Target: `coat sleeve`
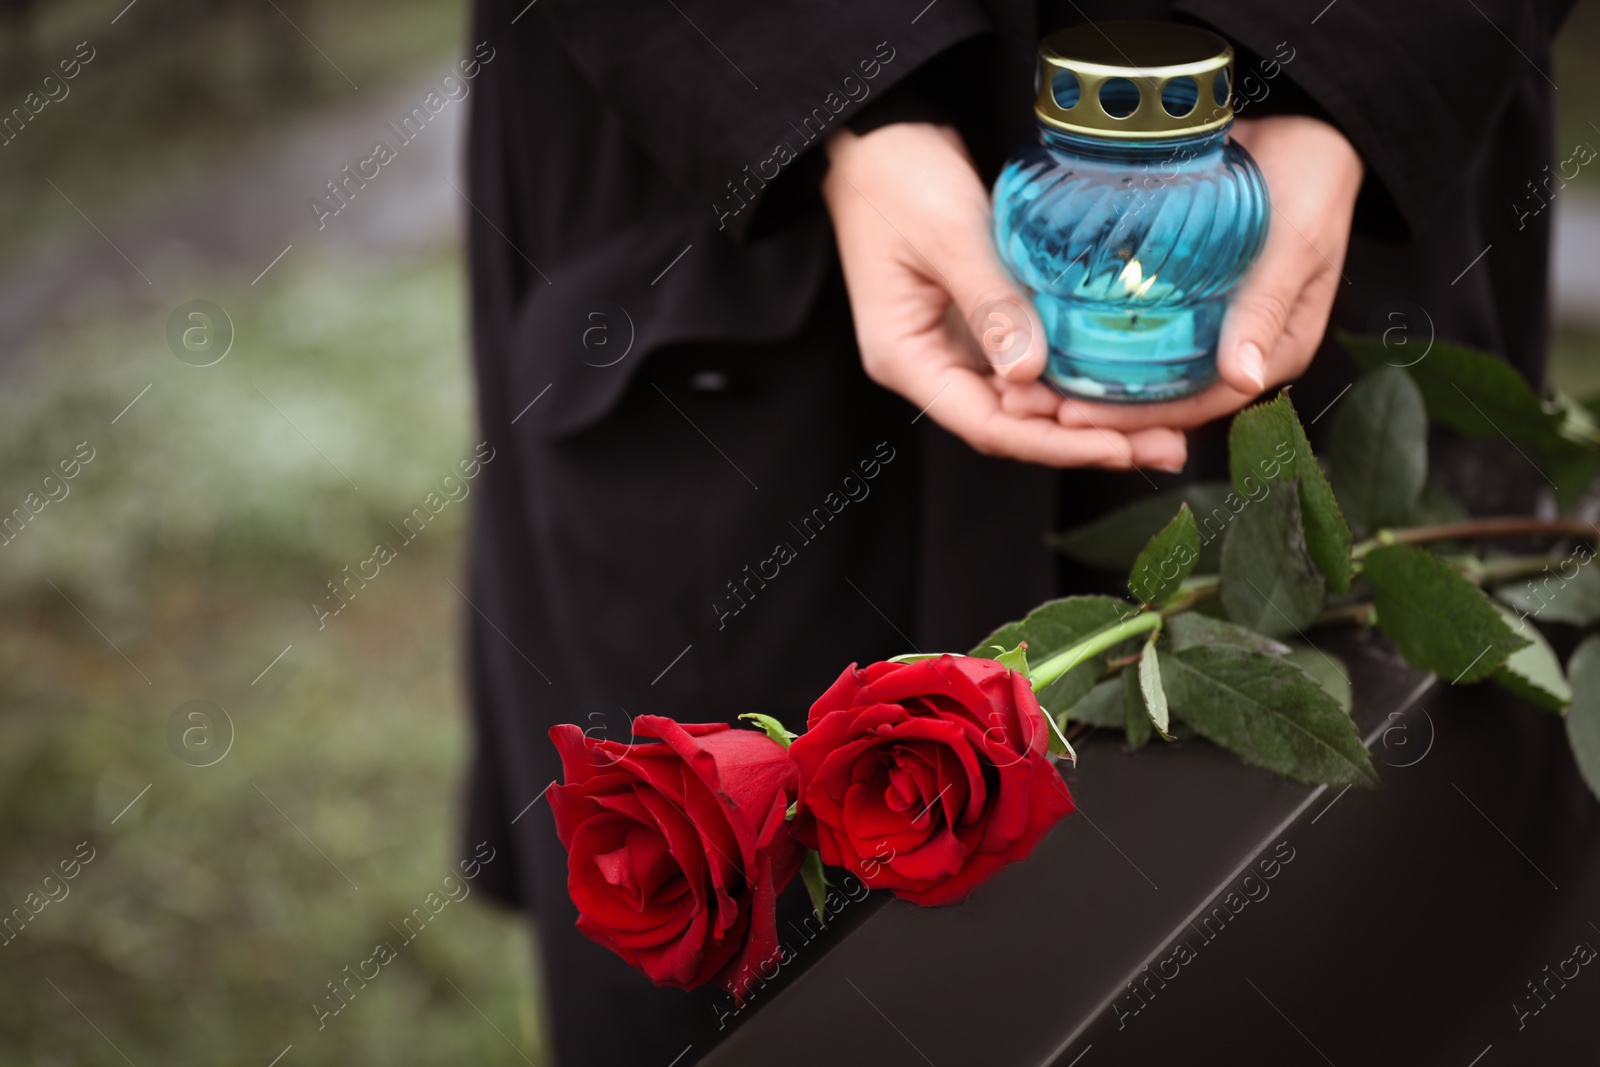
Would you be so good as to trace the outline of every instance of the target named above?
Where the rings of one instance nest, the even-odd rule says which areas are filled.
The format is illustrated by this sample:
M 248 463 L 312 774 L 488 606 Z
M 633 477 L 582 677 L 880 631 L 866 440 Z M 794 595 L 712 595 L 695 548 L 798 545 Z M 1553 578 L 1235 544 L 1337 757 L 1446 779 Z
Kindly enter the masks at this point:
M 988 31 L 988 20 L 974 0 L 938 0 L 923 10 L 860 0 L 545 0 L 547 21 L 590 84 L 621 116 L 631 134 L 672 180 L 738 239 L 747 238 L 761 202 L 781 196 L 785 178 L 802 173 L 815 182 L 820 142 L 864 104 L 955 43 Z M 535 107 L 560 107 L 559 100 L 531 103 Z
M 1177 0 L 1174 11 L 1201 21 L 1260 57 L 1291 55 L 1280 74 L 1302 90 L 1340 127 L 1367 163 L 1370 184 L 1379 183 L 1382 190 L 1364 189 L 1363 199 L 1391 204 L 1398 238 L 1425 230 L 1442 191 L 1468 179 L 1471 162 L 1508 104 L 1519 94 L 1534 93 L 1546 100 L 1553 89 L 1549 44 L 1574 0 L 1342 0 L 1287 3 L 1282 0 Z

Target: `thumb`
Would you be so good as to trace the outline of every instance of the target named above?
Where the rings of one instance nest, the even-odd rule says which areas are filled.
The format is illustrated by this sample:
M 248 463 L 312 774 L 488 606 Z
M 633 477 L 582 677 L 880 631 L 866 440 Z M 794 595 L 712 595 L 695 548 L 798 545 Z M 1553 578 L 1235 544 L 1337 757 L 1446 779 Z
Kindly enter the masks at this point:
M 1049 345 L 1042 322 L 1030 297 L 1012 281 L 1000 262 L 988 229 L 986 211 L 982 223 L 964 240 L 955 243 L 942 271 L 950 296 L 963 315 L 978 350 L 994 374 L 1008 381 L 1023 382 L 1037 379 L 1045 369 Z
M 1239 391 L 1254 397 L 1268 388 L 1268 358 L 1275 350 L 1284 332 L 1300 285 L 1286 285 L 1283 279 L 1258 270 L 1253 273 L 1232 304 L 1224 321 L 1219 341 L 1219 375 L 1226 384 Z

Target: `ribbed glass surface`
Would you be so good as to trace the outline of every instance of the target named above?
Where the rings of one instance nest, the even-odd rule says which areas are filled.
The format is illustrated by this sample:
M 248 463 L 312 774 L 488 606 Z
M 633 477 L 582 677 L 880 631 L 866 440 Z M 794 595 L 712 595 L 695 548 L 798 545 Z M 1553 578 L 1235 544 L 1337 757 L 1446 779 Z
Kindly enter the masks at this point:
M 1267 236 L 1270 209 L 1265 184 L 1254 161 L 1222 131 L 1198 137 L 1141 143 L 1084 138 L 1041 127 L 1040 139 L 1023 147 L 1006 166 L 994 189 L 995 236 L 1003 260 L 1019 281 L 1032 290 L 1050 340 L 1049 380 L 1065 392 L 1096 399 L 1141 402 L 1173 399 L 1197 392 L 1215 381 L 1218 332 L 1230 293 L 1258 256 Z

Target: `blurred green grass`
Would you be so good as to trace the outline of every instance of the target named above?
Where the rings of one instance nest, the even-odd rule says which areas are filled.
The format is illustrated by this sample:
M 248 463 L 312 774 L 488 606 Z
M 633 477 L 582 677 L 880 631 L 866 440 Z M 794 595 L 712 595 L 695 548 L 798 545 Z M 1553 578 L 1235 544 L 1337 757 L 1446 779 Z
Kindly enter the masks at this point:
M 453 504 L 320 631 L 308 604 L 387 532 L 472 451 L 460 264 L 451 250 L 394 261 L 340 260 L 330 254 L 285 264 L 261 286 L 214 293 L 237 327 L 233 350 L 214 367 L 190 367 L 167 351 L 155 311 L 108 307 L 39 339 L 37 361 L 0 394 L 0 508 L 19 506 L 59 461 L 87 441 L 95 457 L 0 553 L 0 907 L 18 907 L 83 840 L 97 853 L 68 888 L 0 950 L 0 1060 L 31 1064 L 265 1064 L 292 1043 L 285 1065 L 511 1063 L 540 1058 L 531 948 L 523 923 L 472 899 L 450 904 L 408 945 L 393 929 L 455 869 L 460 786 L 468 745 L 458 650 L 462 601 L 449 583 L 459 569 L 464 508 Z M 237 730 L 231 751 L 213 767 L 190 767 L 168 749 L 166 726 L 178 705 L 197 698 L 221 705 Z M 399 956 L 320 1029 L 314 1003 L 383 941 Z
M 451 504 L 322 630 L 309 606 L 381 539 L 473 450 L 461 265 L 454 248 L 403 256 L 348 253 L 323 245 L 287 259 L 255 287 L 253 274 L 171 261 L 148 299 L 87 290 L 53 312 L 55 325 L 0 361 L 0 517 L 64 487 L 43 481 L 81 446 L 95 457 L 0 552 L 0 918 L 22 909 L 0 941 L 0 1065 L 245 1064 L 316 1065 L 544 1062 L 531 938 L 523 920 L 490 907 L 471 881 L 408 943 L 396 929 L 415 908 L 437 909 L 459 854 L 460 796 L 469 743 L 459 656 L 461 539 L 467 505 Z M 172 190 L 236 164 L 296 125 L 359 102 L 366 96 L 456 57 L 467 25 L 464 0 L 283 0 L 250 6 L 195 0 L 119 4 L 68 0 L 36 5 L 27 35 L 0 28 L 0 85 L 17 98 L 85 39 L 97 56 L 4 153 L 8 196 L 0 199 L 0 262 L 19 265 L 57 238 L 83 239 L 47 181 L 70 175 L 75 205 L 107 227 L 171 205 Z M 223 361 L 201 369 L 174 358 L 163 335 L 174 302 L 200 293 L 227 309 L 236 337 Z M 219 704 L 234 726 L 233 745 L 214 766 L 192 767 L 168 748 L 169 719 L 191 699 Z M 342 982 L 383 941 L 397 952 L 336 1016 L 328 982 Z M 46 878 L 85 841 L 95 857 L 46 905 Z

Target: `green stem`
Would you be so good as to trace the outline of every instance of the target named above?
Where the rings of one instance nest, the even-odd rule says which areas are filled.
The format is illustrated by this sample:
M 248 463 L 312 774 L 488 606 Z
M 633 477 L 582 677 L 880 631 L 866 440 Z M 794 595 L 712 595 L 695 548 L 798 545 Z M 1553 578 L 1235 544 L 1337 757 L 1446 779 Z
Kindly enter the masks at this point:
M 1358 561 L 1377 547 L 1394 544 L 1416 544 L 1449 540 L 1467 540 L 1490 537 L 1536 536 L 1587 537 L 1593 539 L 1599 530 L 1590 523 L 1568 519 L 1545 520 L 1530 517 L 1513 516 L 1475 519 L 1454 523 L 1398 529 L 1382 529 L 1377 535 L 1355 545 L 1351 556 Z
M 1326 609 L 1316 616 L 1308 628 L 1342 622 L 1349 622 L 1364 626 L 1371 626 L 1374 622 L 1375 605 L 1370 602 L 1358 602 Z
M 1136 635 L 1157 629 L 1162 625 L 1163 617 L 1159 612 L 1141 611 L 1130 618 L 1095 634 L 1036 665 L 1030 665 L 1029 671 L 1034 692 L 1038 692 L 1089 658 L 1117 645 Z
M 1138 635 L 1161 628 L 1163 619 L 1187 611 L 1220 593 L 1220 578 L 1213 576 L 1191 579 L 1173 600 L 1156 611 L 1146 609 L 1030 667 L 1033 690 L 1038 692 L 1093 656 Z M 1353 547 L 1352 556 L 1357 562 L 1377 547 L 1394 544 L 1419 544 L 1441 541 L 1520 536 L 1588 537 L 1593 541 L 1600 528 L 1585 522 L 1567 519 L 1548 520 L 1514 516 L 1466 520 L 1458 523 L 1385 530 Z M 1548 557 L 1521 557 L 1476 565 L 1471 576 L 1480 584 L 1537 573 L 1553 561 Z M 1352 621 L 1370 625 L 1372 605 L 1356 604 L 1327 610 L 1316 622 Z
M 1473 558 L 1466 568 L 1467 576 L 1480 586 L 1486 586 L 1541 573 L 1549 567 L 1561 564 L 1567 558 L 1560 555 L 1536 555 L 1511 557 L 1480 561 Z
M 1184 587 L 1174 599 L 1159 609 L 1162 616 L 1168 618 L 1191 609 L 1200 603 L 1220 594 L 1220 575 L 1208 575 L 1189 579 Z

